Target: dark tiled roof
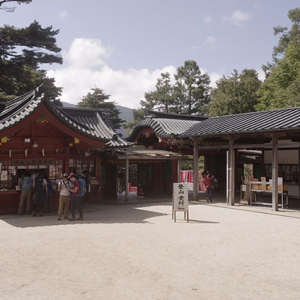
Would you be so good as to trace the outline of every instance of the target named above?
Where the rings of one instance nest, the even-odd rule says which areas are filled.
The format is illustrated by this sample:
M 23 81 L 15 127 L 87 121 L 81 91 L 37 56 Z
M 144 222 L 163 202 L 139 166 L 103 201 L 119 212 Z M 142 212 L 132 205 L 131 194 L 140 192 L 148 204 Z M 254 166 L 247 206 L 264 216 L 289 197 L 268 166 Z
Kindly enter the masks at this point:
M 204 136 L 217 136 L 229 134 L 269 132 L 298 129 L 300 128 L 300 106 L 295 108 L 281 109 L 277 110 L 256 112 L 223 116 L 217 117 L 212 117 L 202 122 L 198 122 L 198 123 L 181 134 L 181 137 Z
M 132 144 L 124 140 L 115 133 L 112 128 L 111 128 L 106 124 L 101 116 L 101 112 L 96 110 L 80 108 L 69 108 L 60 108 L 60 111 L 64 112 L 68 117 L 71 117 L 79 123 L 82 124 L 88 128 L 91 128 L 96 136 L 100 138 L 105 138 L 110 140 L 106 144 L 106 148 L 124 147 L 128 147 Z
M 49 110 L 63 123 L 77 132 L 90 138 L 107 143 L 104 145 L 108 148 L 121 147 L 127 147 L 132 144 L 120 138 L 103 120 L 99 112 L 92 110 L 76 109 L 70 110 L 58 107 L 51 102 L 43 98 L 43 95 L 38 87 L 37 89 L 19 97 L 6 103 L 5 109 L 0 114 L 0 132 L 8 129 L 20 123 L 36 111 L 43 102 Z
M 161 112 L 153 111 L 148 111 L 148 115 L 153 116 L 157 118 L 169 119 L 186 120 L 191 120 L 202 121 L 208 118 L 208 117 L 196 115 L 178 114 Z
M 199 121 L 191 120 L 183 120 L 164 118 L 153 118 L 149 117 L 144 119 L 136 125 L 132 133 L 131 134 L 127 139 L 129 141 L 133 141 L 138 133 L 140 129 L 144 128 L 149 127 L 153 129 L 156 135 L 162 138 L 169 138 L 173 135 L 177 136 L 183 133 L 192 127 L 199 123 Z
M 7 102 L 4 109 L 0 114 L 0 132 L 6 130 L 11 127 L 17 124 L 34 112 L 38 106 L 43 102 L 39 94 L 39 87 L 37 89 Z

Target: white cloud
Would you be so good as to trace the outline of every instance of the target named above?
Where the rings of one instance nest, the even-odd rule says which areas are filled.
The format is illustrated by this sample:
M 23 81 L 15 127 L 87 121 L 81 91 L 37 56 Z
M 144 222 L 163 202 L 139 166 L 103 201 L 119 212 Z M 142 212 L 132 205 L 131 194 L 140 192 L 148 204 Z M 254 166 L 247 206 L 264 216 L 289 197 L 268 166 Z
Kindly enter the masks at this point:
M 265 73 L 261 68 L 257 70 L 256 70 L 258 74 L 258 79 L 262 81 L 263 82 L 266 78 Z
M 139 70 L 131 69 L 125 71 L 119 70 L 114 70 L 107 65 L 105 61 L 111 52 L 110 48 L 104 48 L 100 40 L 79 38 L 74 40 L 69 50 L 63 54 L 65 65 L 58 69 L 48 71 L 48 76 L 55 78 L 57 86 L 63 87 L 63 92 L 61 100 L 70 103 L 77 104 L 90 90 L 96 86 L 104 90 L 106 94 L 111 95 L 110 100 L 115 101 L 117 104 L 133 108 L 138 108 L 140 99 L 144 98 L 144 93 L 154 90 L 157 79 L 164 72 L 168 72 L 172 75 L 176 72 L 176 68 L 172 66 L 168 66 L 151 72 L 147 69 L 143 69 Z
M 216 88 L 216 82 L 224 76 L 222 75 L 221 74 L 216 72 L 213 72 L 209 74 L 210 76 L 211 83 L 210 86 L 214 88 Z
M 67 11 L 65 10 L 64 10 L 59 13 L 59 17 L 62 19 L 65 19 L 68 15 Z
M 209 36 L 205 39 L 204 44 L 213 44 L 217 41 L 216 40 L 214 37 L 210 36 Z
M 65 59 L 69 64 L 71 66 L 77 68 L 83 69 L 90 68 L 102 65 L 105 63 L 105 59 L 109 57 L 113 49 L 109 47 L 107 48 L 103 47 L 101 41 L 97 39 L 92 39 L 76 38 L 72 43 L 70 49 L 66 55 Z
M 203 23 L 210 23 L 214 21 L 215 19 L 213 16 L 209 15 L 207 16 L 205 16 L 203 21 L 205 22 Z
M 140 100 L 144 98 L 145 92 L 149 92 L 155 90 L 155 85 L 161 73 L 169 72 L 172 80 L 176 71 L 176 67 L 172 66 L 167 66 L 161 69 L 157 69 L 151 72 L 147 69 L 142 69 L 114 70 L 108 66 L 105 60 L 111 52 L 110 48 L 105 48 L 102 44 L 100 40 L 79 38 L 73 41 L 71 47 L 67 52 L 63 53 L 64 65 L 58 69 L 48 71 L 48 76 L 55 78 L 56 85 L 63 88 L 62 101 L 77 104 L 90 90 L 96 86 L 104 90 L 106 94 L 111 95 L 110 100 L 115 102 L 120 105 L 132 108 L 138 108 Z M 211 74 L 212 87 L 215 82 L 215 78 L 219 79 L 221 76 L 216 73 Z M 202 72 L 208 72 L 204 69 L 201 69 Z
M 239 25 L 243 22 L 248 20 L 251 16 L 250 15 L 239 10 L 235 10 L 231 16 L 227 16 L 223 17 L 223 20 L 227 21 L 235 25 Z

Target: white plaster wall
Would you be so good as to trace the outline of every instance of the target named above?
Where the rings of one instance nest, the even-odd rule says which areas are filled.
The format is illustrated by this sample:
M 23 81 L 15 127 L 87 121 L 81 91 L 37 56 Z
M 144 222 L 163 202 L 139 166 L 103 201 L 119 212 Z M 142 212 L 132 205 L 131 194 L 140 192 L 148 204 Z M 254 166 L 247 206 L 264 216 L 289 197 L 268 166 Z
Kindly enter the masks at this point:
M 298 150 L 278 150 L 278 164 L 299 164 L 299 159 Z M 270 150 L 266 150 L 264 153 L 264 162 L 267 164 L 272 164 L 272 151 Z

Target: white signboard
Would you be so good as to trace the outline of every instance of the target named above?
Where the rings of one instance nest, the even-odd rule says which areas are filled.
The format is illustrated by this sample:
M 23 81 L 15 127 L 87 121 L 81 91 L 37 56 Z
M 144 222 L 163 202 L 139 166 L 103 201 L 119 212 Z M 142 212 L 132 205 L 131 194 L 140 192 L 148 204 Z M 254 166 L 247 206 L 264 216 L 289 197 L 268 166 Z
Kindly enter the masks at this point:
M 188 216 L 188 183 L 173 183 L 173 212 L 172 216 L 174 217 L 174 221 L 176 222 L 176 211 L 181 211 L 185 212 L 185 217 L 186 215 Z M 187 219 L 188 222 L 188 217 Z

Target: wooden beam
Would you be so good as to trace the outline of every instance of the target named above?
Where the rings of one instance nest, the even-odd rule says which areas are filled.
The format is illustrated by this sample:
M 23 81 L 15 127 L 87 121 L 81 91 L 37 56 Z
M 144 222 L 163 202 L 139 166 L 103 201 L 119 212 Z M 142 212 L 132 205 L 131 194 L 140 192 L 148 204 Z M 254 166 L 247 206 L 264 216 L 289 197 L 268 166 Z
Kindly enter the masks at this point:
M 277 211 L 278 211 L 278 139 L 277 135 L 274 134 L 272 137 L 272 210 Z

